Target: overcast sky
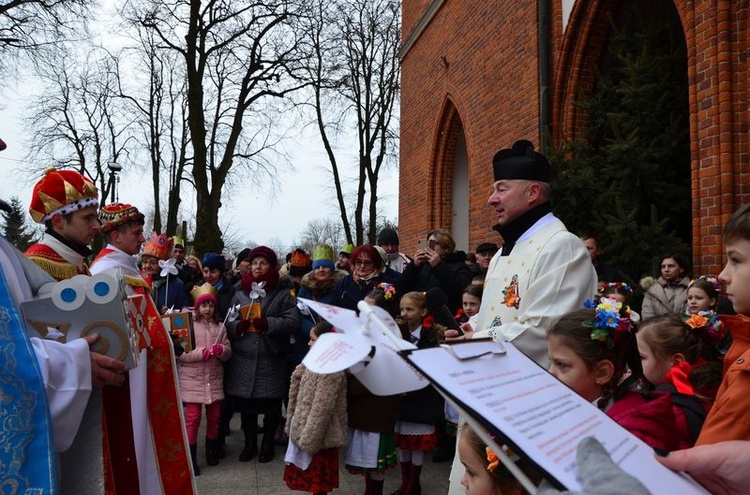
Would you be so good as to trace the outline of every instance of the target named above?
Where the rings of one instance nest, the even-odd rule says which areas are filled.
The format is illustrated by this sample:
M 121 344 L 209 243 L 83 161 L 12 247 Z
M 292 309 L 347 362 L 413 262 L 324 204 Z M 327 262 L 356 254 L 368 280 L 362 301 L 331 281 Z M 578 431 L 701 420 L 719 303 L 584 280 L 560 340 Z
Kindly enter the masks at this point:
M 271 196 L 268 189 L 253 187 L 223 195 L 223 206 L 219 213 L 221 227 L 231 224 L 237 241 L 252 241 L 259 244 L 293 246 L 308 223 L 313 220 L 339 216 L 331 185 L 331 178 L 326 159 L 316 134 L 290 137 L 285 144 L 295 170 L 280 173 L 276 197 Z M 4 87 L 0 94 L 0 136 L 9 147 L 0 153 L 0 198 L 8 200 L 13 196 L 19 197 L 27 209 L 29 204 L 33 182 L 29 183 L 30 169 L 40 169 L 43 164 L 32 164 L 25 161 L 24 136 L 21 119 L 29 96 L 18 94 L 15 90 Z M 149 174 L 144 181 L 144 172 L 124 169 L 120 176 L 119 201 L 133 204 L 145 211 L 153 210 L 152 188 Z M 383 176 L 380 186 L 379 209 L 388 220 L 396 220 L 398 212 L 398 170 L 393 166 Z M 183 190 L 184 208 L 194 208 L 194 193 L 190 185 L 186 183 Z M 22 81 L 21 87 L 29 87 L 29 81 Z M 353 148 L 348 154 L 357 154 Z

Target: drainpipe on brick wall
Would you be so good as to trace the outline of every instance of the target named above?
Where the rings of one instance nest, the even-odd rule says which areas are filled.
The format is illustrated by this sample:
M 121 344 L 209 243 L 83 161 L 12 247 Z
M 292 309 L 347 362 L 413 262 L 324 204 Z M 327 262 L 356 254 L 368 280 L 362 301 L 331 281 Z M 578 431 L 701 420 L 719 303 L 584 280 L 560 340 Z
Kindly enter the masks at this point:
M 549 0 L 539 0 L 538 5 L 538 33 L 539 55 L 539 103 L 540 113 L 539 117 L 540 139 L 540 144 L 539 149 L 544 153 L 551 144 L 551 119 L 550 96 L 550 41 Z

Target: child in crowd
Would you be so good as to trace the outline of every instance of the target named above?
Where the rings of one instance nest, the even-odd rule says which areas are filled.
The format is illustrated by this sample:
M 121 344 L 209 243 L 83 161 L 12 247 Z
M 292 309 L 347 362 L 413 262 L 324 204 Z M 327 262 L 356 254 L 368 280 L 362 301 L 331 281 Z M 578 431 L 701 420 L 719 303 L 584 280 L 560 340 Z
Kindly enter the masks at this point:
M 290 439 L 285 458 L 286 465 L 284 473 L 284 479 L 288 488 L 322 495 L 339 487 L 339 448 L 346 444 L 347 426 L 346 395 L 346 375 L 344 371 L 330 374 L 319 374 L 310 372 L 303 364 L 299 364 L 292 374 L 289 395 L 287 430 Z M 323 321 L 312 328 L 309 335 L 309 348 L 313 346 L 318 337 L 333 330 L 329 323 Z
M 641 357 L 644 378 L 657 389 L 670 392 L 674 403 L 679 404 L 683 410 L 690 435 L 690 445 L 695 443 L 706 416 L 712 405 L 721 380 L 722 366 L 721 355 L 717 347 L 724 337 L 725 332 L 722 323 L 714 313 L 710 318 L 694 313 L 684 322 L 676 315 L 668 315 L 652 318 L 642 324 L 636 336 L 638 349 Z
M 700 314 L 704 312 L 715 312 L 721 288 L 721 284 L 716 278 L 704 276 L 701 276 L 691 281 L 688 288 L 687 303 L 686 314 Z
M 548 344 L 551 373 L 587 400 L 596 405 L 622 426 L 651 446 L 664 450 L 686 448 L 692 445 L 686 417 L 681 407 L 673 403 L 670 393 L 661 392 L 641 393 L 630 388 L 641 376 L 641 367 L 631 323 L 628 318 L 627 307 L 603 297 L 597 307 L 579 310 L 566 314 L 549 330 Z
M 466 423 L 462 428 L 458 448 L 458 452 L 461 462 L 465 468 L 465 472 L 461 479 L 461 484 L 465 487 L 467 495 L 520 495 L 528 493 L 521 485 L 500 462 L 494 453 Z M 539 475 L 533 475 L 523 461 L 517 461 L 518 465 L 535 483 L 539 481 Z
M 206 461 L 209 466 L 218 465 L 219 429 L 221 402 L 224 398 L 223 385 L 223 370 L 222 361 L 227 361 L 232 353 L 226 329 L 218 319 L 216 289 L 207 283 L 192 289 L 191 294 L 195 301 L 194 312 L 195 316 L 193 325 L 195 345 L 195 349 L 179 356 L 179 382 L 182 401 L 185 403 L 185 419 L 188 439 L 194 471 L 197 477 L 200 473 L 197 462 L 197 437 L 201 419 L 202 407 L 205 403 L 207 424 L 206 429 Z
M 628 284 L 621 282 L 604 282 L 601 289 L 602 295 L 607 298 L 612 299 L 624 305 L 629 307 L 630 301 L 633 294 L 632 289 Z M 630 310 L 630 319 L 633 324 L 636 325 L 640 322 L 640 315 L 631 309 Z
M 447 400 L 444 404 L 444 415 L 445 421 L 441 432 L 439 430 L 439 446 L 432 459 L 434 463 L 444 462 L 453 459 L 455 455 L 456 437 L 459 419 L 459 414 Z M 482 283 L 476 283 L 472 282 L 464 291 L 462 300 L 463 304 L 463 308 L 456 315 L 457 322 L 461 325 L 468 322 L 472 323 L 472 328 L 475 326 L 476 316 L 479 312 L 484 288 Z
M 395 423 L 398 419 L 400 396 L 375 396 L 353 375 L 347 375 L 347 395 L 348 439 L 343 458 L 348 471 L 353 474 L 361 474 L 365 477 L 366 495 L 382 495 L 386 472 L 395 466 L 397 461 L 396 446 L 393 435 Z M 368 303 L 383 308 L 391 314 L 397 297 L 395 288 L 391 284 L 381 283 L 363 299 Z
M 750 314 L 750 249 L 750 204 L 746 204 L 736 211 L 725 226 L 723 232 L 727 262 L 718 279 L 724 284 L 728 298 L 738 314 L 734 316 L 726 315 L 719 316 L 732 336 L 733 341 L 724 358 L 724 377 L 717 393 L 715 402 L 706 419 L 697 442 L 700 446 L 730 440 L 747 440 L 750 436 L 750 421 L 748 421 L 748 396 L 750 392 L 750 324 L 748 318 Z
M 399 459 L 403 481 L 400 486 L 392 495 L 417 495 L 421 493 L 420 475 L 424 462 L 425 452 L 437 449 L 438 438 L 435 424 L 443 421 L 443 400 L 433 387 L 427 387 L 408 393 L 401 399 L 399 419 L 395 426 L 395 440 L 399 450 Z M 410 292 L 402 296 L 400 303 L 400 319 L 407 331 L 410 341 L 421 349 L 435 347 L 439 344 L 438 330 L 432 318 L 428 313 L 426 296 L 420 292 Z
M 472 283 L 464 289 L 462 297 L 462 308 L 457 312 L 455 317 L 458 323 L 461 324 L 468 322 L 471 318 L 479 313 L 483 291 L 483 285 Z

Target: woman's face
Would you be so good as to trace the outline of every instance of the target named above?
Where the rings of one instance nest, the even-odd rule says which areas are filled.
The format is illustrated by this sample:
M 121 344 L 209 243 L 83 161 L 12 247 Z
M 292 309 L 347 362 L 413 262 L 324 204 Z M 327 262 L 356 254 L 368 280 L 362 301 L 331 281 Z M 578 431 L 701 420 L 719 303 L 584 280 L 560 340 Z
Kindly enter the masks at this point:
M 214 286 L 218 283 L 221 277 L 221 271 L 215 268 L 204 267 L 203 270 L 204 281 Z
M 330 267 L 324 266 L 319 266 L 314 269 L 314 278 L 319 281 L 325 281 L 331 278 L 333 272 Z
M 271 268 L 271 265 L 269 261 L 263 257 L 257 256 L 251 261 L 250 270 L 254 278 L 257 278 L 268 273 Z
M 354 273 L 359 277 L 366 277 L 372 274 L 376 270 L 374 261 L 370 258 L 368 254 L 363 253 L 352 263 L 354 267 Z
M 679 280 L 683 275 L 683 268 L 672 258 L 664 258 L 661 263 L 661 274 L 664 279 L 669 280 Z
M 143 256 L 141 262 L 141 266 L 143 271 L 151 274 L 152 275 L 157 275 L 161 272 L 161 268 L 159 266 L 157 258 L 150 256 Z
M 439 255 L 441 259 L 445 257 L 448 253 L 446 249 L 441 245 L 439 243 L 435 236 L 431 235 L 428 239 L 428 247 L 434 251 Z

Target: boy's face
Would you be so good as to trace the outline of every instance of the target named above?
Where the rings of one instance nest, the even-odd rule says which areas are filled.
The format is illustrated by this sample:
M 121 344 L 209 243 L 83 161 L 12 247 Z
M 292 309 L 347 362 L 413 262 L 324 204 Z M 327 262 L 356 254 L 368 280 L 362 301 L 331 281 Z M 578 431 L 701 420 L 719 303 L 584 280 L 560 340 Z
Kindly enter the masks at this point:
M 742 239 L 739 238 L 726 242 L 727 263 L 719 276 L 719 280 L 725 285 L 727 295 L 737 313 L 746 315 L 750 315 L 750 240 Z

